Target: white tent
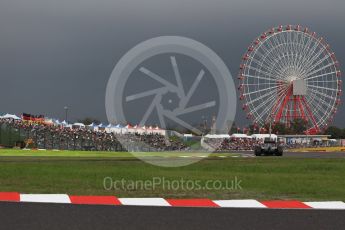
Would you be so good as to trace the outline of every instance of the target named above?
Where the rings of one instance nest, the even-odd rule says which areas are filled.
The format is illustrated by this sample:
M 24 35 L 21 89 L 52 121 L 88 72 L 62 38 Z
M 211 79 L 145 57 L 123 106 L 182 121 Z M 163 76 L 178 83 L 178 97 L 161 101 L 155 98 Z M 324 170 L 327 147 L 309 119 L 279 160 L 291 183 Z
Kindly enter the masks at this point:
M 120 124 L 116 124 L 118 125 L 112 126 L 112 132 L 117 133 L 115 134 L 120 134 L 124 133 L 123 130 L 124 130 L 123 126 L 120 125 Z
M 20 120 L 21 118 L 15 115 L 11 114 L 7 114 L 9 113 L 6 114 L 0 117 L 4 119 L 9 119 Z
M 226 134 L 208 134 L 204 137 L 207 138 L 219 139 L 230 138 L 230 135 Z
M 106 132 L 109 133 L 121 133 L 121 128 L 117 128 L 119 127 L 118 125 L 116 126 L 109 124 L 105 129 Z
M 95 131 L 104 131 L 106 127 L 106 126 L 101 123 L 101 124 L 94 126 L 93 129 Z
M 125 126 L 125 127 L 124 131 L 125 129 L 124 133 L 135 133 L 137 128 L 137 126 L 134 126 L 134 127 L 128 124 L 129 125 Z
M 136 133 L 142 134 L 147 133 L 147 127 L 145 126 L 141 127 L 139 126 L 135 126 L 136 128 Z
M 98 126 L 93 122 L 89 125 L 86 126 L 90 129 L 94 129 L 94 127 Z
M 231 135 L 231 138 L 247 138 L 251 139 L 252 137 L 242 133 L 235 133 Z
M 114 133 L 118 134 L 127 133 L 128 130 L 119 124 L 118 125 L 114 125 L 108 124 L 110 125 L 106 126 L 105 131 L 109 133 Z
M 98 125 L 98 128 L 105 128 L 106 126 L 102 123 Z
M 74 123 L 73 126 L 76 126 L 80 128 L 85 128 L 85 125 L 82 123 Z
M 165 136 L 166 134 L 166 130 L 164 129 L 162 129 L 157 126 L 158 127 L 152 128 L 155 130 L 153 132 L 157 134 L 159 134 Z
M 259 140 L 264 140 L 265 138 L 269 138 L 270 136 L 270 134 L 253 134 L 250 136 L 254 139 Z M 271 138 L 273 139 L 277 139 L 277 135 L 275 134 L 271 134 Z
M 154 130 L 152 126 L 150 126 L 146 128 L 146 132 L 149 134 L 154 134 Z
M 112 125 L 111 124 L 107 124 L 109 125 L 105 126 L 105 131 L 108 133 L 112 132 L 111 131 Z
M 54 123 L 53 119 L 47 118 L 46 118 L 44 122 L 45 122 L 45 124 L 49 125 L 53 125 Z

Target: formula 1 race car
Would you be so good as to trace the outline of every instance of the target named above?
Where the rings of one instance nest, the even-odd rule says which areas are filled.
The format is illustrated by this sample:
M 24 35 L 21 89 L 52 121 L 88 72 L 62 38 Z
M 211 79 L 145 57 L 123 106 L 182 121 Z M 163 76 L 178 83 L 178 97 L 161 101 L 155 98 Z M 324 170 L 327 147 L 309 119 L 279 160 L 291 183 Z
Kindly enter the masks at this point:
M 255 147 L 254 151 L 256 156 L 267 155 L 283 156 L 283 148 L 276 139 L 266 138 L 264 139 L 264 143 Z

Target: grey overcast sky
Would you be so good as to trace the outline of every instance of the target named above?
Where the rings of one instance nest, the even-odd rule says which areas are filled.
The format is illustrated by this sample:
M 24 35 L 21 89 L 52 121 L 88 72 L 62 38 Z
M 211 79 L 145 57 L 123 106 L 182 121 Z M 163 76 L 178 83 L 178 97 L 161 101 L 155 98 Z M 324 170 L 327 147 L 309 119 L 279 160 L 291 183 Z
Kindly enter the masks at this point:
M 83 0 L 0 0 L 0 112 L 44 114 L 51 117 L 64 118 L 64 105 L 69 105 L 71 120 L 90 116 L 106 122 L 104 99 L 107 81 L 116 63 L 127 51 L 140 42 L 157 36 L 170 35 L 185 36 L 199 41 L 214 50 L 226 63 L 234 78 L 237 74 L 242 55 L 252 40 L 267 29 L 282 24 L 300 24 L 309 28 L 325 38 L 335 52 L 340 63 L 345 63 L 345 53 L 344 47 L 345 35 L 344 27 L 345 17 L 345 0 L 244 0 L 238 1 L 228 0 Z M 334 123 L 344 127 L 345 109 L 340 106 Z M 238 108 L 236 123 L 243 125 L 247 122 L 244 113 Z

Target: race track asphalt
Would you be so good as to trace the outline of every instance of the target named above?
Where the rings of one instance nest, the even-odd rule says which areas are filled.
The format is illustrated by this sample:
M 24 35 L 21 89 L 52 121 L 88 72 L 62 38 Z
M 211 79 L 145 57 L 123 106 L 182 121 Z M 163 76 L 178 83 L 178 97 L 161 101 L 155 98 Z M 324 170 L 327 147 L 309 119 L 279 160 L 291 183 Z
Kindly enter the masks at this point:
M 54 230 L 81 229 L 85 230 L 110 229 L 142 229 L 153 230 L 157 229 L 161 230 L 180 229 L 196 229 L 200 230 L 207 229 L 252 229 L 261 230 L 277 229 L 281 230 L 288 229 L 302 229 L 325 230 L 330 229 L 334 230 L 339 229 L 344 229 L 345 223 L 345 211 L 327 210 L 302 210 L 264 209 L 214 208 L 192 208 L 158 207 L 122 206 L 74 205 L 66 204 L 24 203 L 10 203 L 6 202 L 0 204 L 0 229 Z

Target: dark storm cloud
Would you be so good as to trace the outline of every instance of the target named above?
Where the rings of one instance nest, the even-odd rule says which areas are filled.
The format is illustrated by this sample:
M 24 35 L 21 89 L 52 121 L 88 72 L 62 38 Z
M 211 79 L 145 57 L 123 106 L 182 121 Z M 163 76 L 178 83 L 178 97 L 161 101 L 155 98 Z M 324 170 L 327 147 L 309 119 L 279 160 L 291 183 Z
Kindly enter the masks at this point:
M 345 1 L 341 0 L 322 1 L 318 0 L 293 0 L 287 1 L 267 0 L 263 1 L 199 0 L 176 1 L 148 0 L 123 1 L 99 0 L 0 0 L 0 112 L 8 112 L 19 113 L 23 112 L 38 113 L 63 118 L 63 106 L 68 105 L 71 109 L 71 118 L 75 119 L 91 116 L 105 121 L 104 95 L 108 78 L 116 63 L 127 51 L 140 42 L 153 37 L 165 35 L 180 35 L 200 41 L 215 51 L 226 63 L 234 78 L 236 77 L 241 56 L 254 38 L 267 29 L 280 24 L 304 24 L 325 37 L 335 51 L 340 63 L 344 63 L 345 55 L 342 44 L 345 39 L 343 28 Z M 345 109 L 341 107 L 336 117 L 336 124 L 344 126 L 341 117 L 345 116 Z M 238 123 L 245 124 L 243 111 L 238 110 L 237 119 Z

